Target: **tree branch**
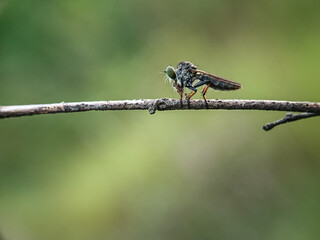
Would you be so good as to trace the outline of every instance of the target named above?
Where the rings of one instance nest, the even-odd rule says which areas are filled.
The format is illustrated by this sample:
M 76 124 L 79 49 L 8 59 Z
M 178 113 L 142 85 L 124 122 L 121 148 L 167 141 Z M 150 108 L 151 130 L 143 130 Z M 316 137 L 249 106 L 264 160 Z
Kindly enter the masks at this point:
M 320 114 L 320 102 L 300 102 L 284 101 L 262 100 L 207 100 L 207 106 L 203 100 L 190 100 L 190 107 L 185 99 L 181 107 L 180 100 L 164 98 L 162 99 L 150 99 L 130 100 L 108 101 L 78 102 L 65 103 L 65 102 L 50 104 L 24 105 L 10 106 L 0 106 L 0 118 L 7 118 L 45 114 L 64 113 L 90 111 L 121 110 L 148 110 L 150 114 L 154 114 L 156 110 L 160 111 L 173 110 L 199 110 L 216 109 L 239 110 L 256 110 L 279 111 L 302 112 L 309 112 L 296 117 L 286 117 L 286 120 L 277 121 L 276 123 L 268 124 L 264 128 L 265 130 L 269 130 L 275 126 L 283 123 L 305 118 Z
M 281 119 L 274 122 L 265 124 L 263 127 L 264 130 L 267 131 L 271 130 L 272 129 L 276 126 L 289 122 L 296 121 L 302 119 L 304 119 L 316 116 L 320 116 L 320 114 L 316 113 L 311 113 L 305 112 L 307 113 L 303 113 L 294 115 L 291 113 L 287 113 L 285 117 Z

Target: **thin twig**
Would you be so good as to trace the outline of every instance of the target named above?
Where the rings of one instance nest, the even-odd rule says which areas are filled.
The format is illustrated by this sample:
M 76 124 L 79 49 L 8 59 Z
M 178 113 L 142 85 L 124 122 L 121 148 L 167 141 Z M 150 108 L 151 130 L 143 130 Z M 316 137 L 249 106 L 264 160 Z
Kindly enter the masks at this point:
M 259 110 L 282 111 L 305 112 L 309 112 L 320 113 L 320 103 L 306 102 L 275 101 L 269 100 L 207 100 L 208 105 L 206 106 L 205 102 L 199 99 L 190 101 L 190 106 L 189 108 L 186 100 L 183 101 L 183 106 L 181 106 L 180 100 L 164 98 L 162 99 L 150 99 L 130 100 L 108 101 L 80 102 L 44 104 L 30 105 L 6 106 L 0 107 L 0 118 L 4 118 L 35 115 L 59 113 L 80 112 L 97 110 L 95 111 L 112 110 L 151 110 L 151 114 L 156 110 L 162 111 L 171 110 L 198 110 L 217 109 L 240 110 Z
M 302 119 L 304 119 L 316 116 L 320 116 L 320 114 L 314 113 L 303 113 L 294 115 L 291 113 L 287 113 L 285 117 L 281 119 L 274 122 L 265 124 L 263 127 L 264 130 L 267 131 L 268 131 L 272 129 L 276 126 L 289 122 L 296 121 Z
M 303 116 L 310 115 L 311 118 L 312 113 L 315 115 L 320 114 L 320 102 L 300 102 L 284 101 L 262 100 L 207 100 L 207 106 L 203 100 L 190 100 L 190 107 L 185 99 L 184 101 L 183 99 L 182 106 L 180 100 L 164 98 L 162 99 L 150 99 L 130 100 L 108 101 L 80 102 L 45 104 L 9 106 L 0 106 L 0 118 L 6 118 L 36 115 L 47 114 L 64 113 L 90 111 L 119 110 L 148 110 L 150 114 L 154 114 L 156 110 L 160 111 L 173 110 L 201 110 L 216 109 L 239 110 L 256 110 L 279 111 L 306 112 Z M 276 125 L 286 122 L 293 121 L 286 119 Z M 264 128 L 270 129 L 275 126 L 268 125 Z M 306 117 L 299 117 L 299 119 L 306 118 Z

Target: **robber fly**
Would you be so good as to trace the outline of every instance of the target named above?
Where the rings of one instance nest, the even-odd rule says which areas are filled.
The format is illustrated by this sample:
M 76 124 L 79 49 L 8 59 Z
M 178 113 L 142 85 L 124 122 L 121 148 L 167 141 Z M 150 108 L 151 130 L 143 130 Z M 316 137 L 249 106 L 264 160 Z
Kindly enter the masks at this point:
M 234 82 L 211 74 L 200 70 L 192 63 L 187 61 L 183 61 L 178 64 L 176 70 L 172 66 L 168 66 L 165 71 L 164 71 L 171 80 L 173 80 L 173 87 L 176 89 L 180 96 L 180 100 L 182 104 L 182 100 L 184 91 L 184 87 L 186 87 L 191 90 L 192 90 L 190 94 L 185 96 L 188 101 L 188 105 L 192 96 L 196 94 L 198 87 L 205 85 L 202 91 L 202 95 L 205 101 L 206 105 L 207 105 L 206 93 L 209 88 L 214 88 L 212 89 L 226 91 L 233 90 L 242 89 L 241 83 Z M 192 84 L 197 81 L 194 85 Z

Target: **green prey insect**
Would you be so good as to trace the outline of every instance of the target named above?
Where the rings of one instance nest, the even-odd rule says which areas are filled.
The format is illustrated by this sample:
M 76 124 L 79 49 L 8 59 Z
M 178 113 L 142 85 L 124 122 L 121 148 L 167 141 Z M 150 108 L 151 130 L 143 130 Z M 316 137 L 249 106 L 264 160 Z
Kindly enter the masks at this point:
M 195 65 L 187 61 L 183 61 L 178 64 L 176 70 L 172 66 L 168 66 L 165 71 L 164 71 L 169 79 L 173 80 L 173 87 L 176 89 L 180 96 L 181 105 L 182 103 L 183 95 L 184 91 L 184 87 L 186 87 L 191 90 L 192 90 L 190 94 L 185 96 L 189 104 L 191 97 L 195 95 L 199 86 L 205 85 L 202 91 L 202 95 L 207 107 L 207 100 L 205 96 L 209 88 L 217 90 L 228 91 L 232 90 L 243 89 L 240 83 L 235 82 L 219 77 L 198 69 Z M 197 81 L 194 85 L 192 84 Z

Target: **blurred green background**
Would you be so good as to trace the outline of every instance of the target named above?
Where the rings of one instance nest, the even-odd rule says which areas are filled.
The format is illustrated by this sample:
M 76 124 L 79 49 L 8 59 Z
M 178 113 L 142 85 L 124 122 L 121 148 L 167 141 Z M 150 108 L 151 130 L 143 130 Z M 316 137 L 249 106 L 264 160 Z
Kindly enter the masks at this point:
M 120 111 L 116 112 L 94 112 L 37 116 L 0 120 L 0 231 L 5 239 L 35 240 L 39 239 L 155 239 L 264 239 L 273 240 L 318 239 L 320 232 L 320 159 L 319 155 L 320 119 L 314 118 L 280 126 L 269 132 L 262 131 L 263 124 L 284 117 L 284 112 L 242 111 L 179 111 L 159 112 L 151 116 L 145 111 Z M 208 91 L 207 98 L 273 99 L 284 100 L 319 101 L 320 77 L 319 61 L 320 55 L 320 2 L 311 0 L 255 1 L 220 0 L 104 1 L 63 0 L 43 1 L 8 0 L 0 2 L 0 105 L 10 105 L 75 101 L 132 99 L 169 97 L 179 98 L 161 72 L 169 64 L 175 66 L 179 61 L 188 60 L 194 62 L 199 68 L 243 84 L 243 91 L 228 92 Z

